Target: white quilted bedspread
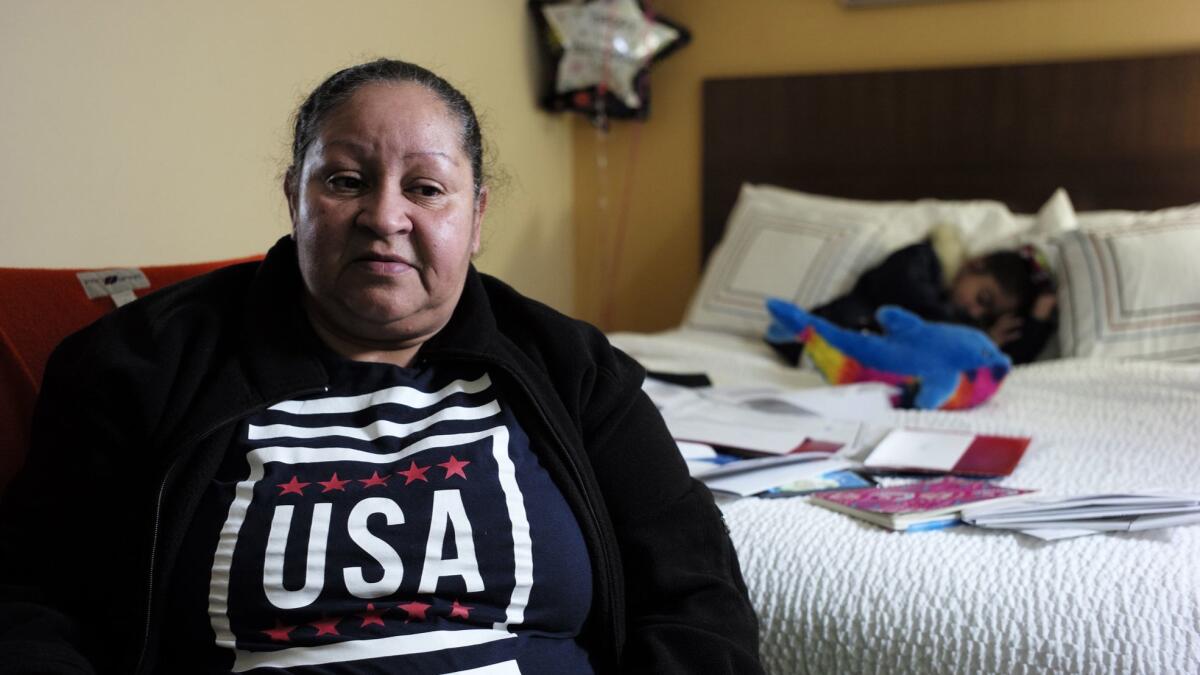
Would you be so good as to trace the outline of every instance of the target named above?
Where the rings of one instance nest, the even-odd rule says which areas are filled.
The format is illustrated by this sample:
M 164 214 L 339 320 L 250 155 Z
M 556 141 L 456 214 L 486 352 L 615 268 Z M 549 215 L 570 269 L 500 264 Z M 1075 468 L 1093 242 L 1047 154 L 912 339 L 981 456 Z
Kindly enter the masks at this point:
M 1013 533 L 961 527 L 932 532 L 894 533 L 806 503 L 803 499 L 748 499 L 725 504 L 725 513 L 762 626 L 762 654 L 769 673 L 887 673 L 1200 673 L 1200 525 L 1138 533 L 1104 534 L 1048 543 Z M 1001 484 L 1063 494 L 1158 489 L 1200 492 L 1200 365 L 1063 360 L 1016 368 L 993 401 L 970 413 L 895 411 L 895 424 L 1030 436 L 1034 439 L 1017 470 Z M 653 339 L 616 335 L 613 343 L 646 360 L 683 352 L 675 345 L 658 354 Z M 737 359 L 705 359 L 702 349 L 690 354 L 701 362 L 736 364 Z

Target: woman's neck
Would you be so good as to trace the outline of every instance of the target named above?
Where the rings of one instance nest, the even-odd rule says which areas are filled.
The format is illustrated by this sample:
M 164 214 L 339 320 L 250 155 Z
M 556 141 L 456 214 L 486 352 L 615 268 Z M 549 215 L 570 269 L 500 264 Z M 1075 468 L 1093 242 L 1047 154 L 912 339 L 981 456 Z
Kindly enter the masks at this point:
M 388 342 L 368 340 L 352 335 L 329 322 L 323 314 L 309 302 L 305 302 L 306 315 L 318 338 L 328 347 L 338 354 L 350 360 L 379 363 L 386 363 L 408 368 L 414 360 L 424 340 L 409 342 Z

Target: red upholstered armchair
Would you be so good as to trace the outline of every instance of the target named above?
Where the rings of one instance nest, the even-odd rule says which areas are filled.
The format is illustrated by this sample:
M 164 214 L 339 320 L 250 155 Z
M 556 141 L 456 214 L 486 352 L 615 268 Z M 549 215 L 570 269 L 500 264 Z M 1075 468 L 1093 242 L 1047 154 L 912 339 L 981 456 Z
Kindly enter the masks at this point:
M 86 270 L 62 269 L 0 268 L 0 492 L 23 463 L 28 448 L 32 412 L 46 362 L 54 348 L 64 337 L 94 321 L 115 307 L 112 297 L 88 298 L 77 273 Z M 140 267 L 151 286 L 135 290 L 139 296 L 171 284 L 226 265 L 259 257 L 181 265 Z

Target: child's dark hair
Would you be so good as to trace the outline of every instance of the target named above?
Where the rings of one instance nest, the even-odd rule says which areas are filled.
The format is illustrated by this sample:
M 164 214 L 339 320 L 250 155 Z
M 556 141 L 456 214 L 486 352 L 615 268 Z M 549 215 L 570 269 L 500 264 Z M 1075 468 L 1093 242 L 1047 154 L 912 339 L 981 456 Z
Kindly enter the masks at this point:
M 1030 312 L 1033 304 L 1039 294 L 1052 288 L 1032 251 L 1003 250 L 988 254 L 979 259 L 979 265 L 983 272 L 990 275 L 995 279 L 1002 290 L 1016 298 L 1018 314 L 1024 316 Z

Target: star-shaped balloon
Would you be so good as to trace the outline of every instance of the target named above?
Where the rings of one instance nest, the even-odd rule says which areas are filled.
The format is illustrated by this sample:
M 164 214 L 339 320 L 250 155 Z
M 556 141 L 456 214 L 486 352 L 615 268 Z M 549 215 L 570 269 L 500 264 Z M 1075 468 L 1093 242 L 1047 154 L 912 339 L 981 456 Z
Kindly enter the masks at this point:
M 648 67 L 684 45 L 691 39 L 688 31 L 680 25 L 646 11 L 642 4 L 634 0 L 530 0 L 530 8 L 538 25 L 544 69 L 541 105 L 549 111 L 573 110 L 589 116 L 596 124 L 605 125 L 607 118 L 646 118 L 649 112 Z

